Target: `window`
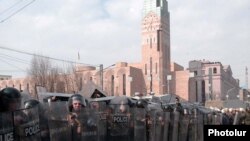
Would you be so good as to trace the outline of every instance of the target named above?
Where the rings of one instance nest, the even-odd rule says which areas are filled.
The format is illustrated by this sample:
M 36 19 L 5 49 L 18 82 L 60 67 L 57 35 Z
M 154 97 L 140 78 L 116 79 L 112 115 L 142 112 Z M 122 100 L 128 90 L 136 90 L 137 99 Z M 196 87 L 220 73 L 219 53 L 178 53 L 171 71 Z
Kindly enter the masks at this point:
M 156 6 L 159 7 L 160 7 L 160 0 L 156 0 Z
M 158 68 L 156 67 L 158 67 L 156 62 L 155 66 L 156 72 L 155 70 L 156 75 L 158 70 L 157 71 Z
M 150 38 L 150 48 L 152 48 L 152 38 Z
M 82 90 L 82 77 L 80 77 L 80 90 Z
M 161 38 L 160 34 L 160 30 L 157 30 L 157 51 L 160 51 L 160 36 Z
M 111 78 L 111 96 L 114 96 L 114 75 L 112 75 Z
M 213 69 L 213 73 L 216 74 L 217 72 L 217 68 L 215 66 Z
M 147 64 L 145 64 L 145 75 L 147 75 Z
M 205 92 L 206 94 L 205 88 L 206 84 L 205 86 L 205 82 L 206 81 L 202 80 L 202 103 L 205 103 L 206 99 Z
M 194 76 L 197 76 L 197 71 L 194 71 Z
M 91 77 L 88 79 L 91 81 L 94 79 Z
M 123 74 L 123 95 L 126 95 L 126 76 L 127 75 Z
M 152 74 L 152 57 L 150 57 L 150 74 Z

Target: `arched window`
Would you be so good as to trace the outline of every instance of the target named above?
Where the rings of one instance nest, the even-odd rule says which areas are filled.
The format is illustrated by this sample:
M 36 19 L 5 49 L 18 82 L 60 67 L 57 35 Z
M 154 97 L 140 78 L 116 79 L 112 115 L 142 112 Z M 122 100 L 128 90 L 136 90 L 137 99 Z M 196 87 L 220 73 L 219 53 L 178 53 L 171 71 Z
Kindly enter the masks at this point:
M 216 74 L 217 72 L 217 68 L 215 66 L 213 69 L 213 73 Z

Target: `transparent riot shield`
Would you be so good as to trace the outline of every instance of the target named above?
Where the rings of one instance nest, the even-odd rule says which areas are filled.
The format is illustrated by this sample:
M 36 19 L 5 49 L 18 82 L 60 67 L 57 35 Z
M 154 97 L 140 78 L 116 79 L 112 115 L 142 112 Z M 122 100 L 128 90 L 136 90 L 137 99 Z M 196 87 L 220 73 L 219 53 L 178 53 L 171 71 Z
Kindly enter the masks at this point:
M 14 139 L 14 132 L 13 123 L 12 112 L 0 112 L 0 141 L 13 141 Z
M 134 141 L 146 141 L 146 110 L 143 108 L 136 108 L 132 111 L 134 111 Z
M 147 135 L 148 141 L 154 141 L 155 139 L 155 132 L 156 118 L 156 110 L 150 110 L 152 111 L 148 111 L 147 116 Z
M 156 114 L 155 121 L 155 140 L 153 141 L 162 141 L 163 139 L 164 120 L 163 111 L 161 110 L 157 110 L 155 116 Z
M 163 141 L 168 141 L 169 139 L 169 131 L 170 123 L 171 121 L 170 122 L 171 118 L 170 120 L 170 114 L 172 113 L 168 112 L 164 112 L 163 115 L 164 120 L 163 135 Z
M 188 134 L 188 140 L 197 141 L 203 141 L 203 130 L 204 120 L 203 113 L 202 113 L 196 108 L 195 107 L 192 111 L 192 114 L 190 115 L 190 119 Z
M 129 105 L 122 104 L 120 105 L 116 104 L 118 105 L 113 105 L 109 106 L 111 107 L 109 116 L 108 121 L 108 141 L 130 141 L 130 128 L 132 123 L 131 122 L 131 115 L 129 107 Z
M 179 133 L 178 135 L 179 141 L 186 141 L 188 138 L 188 133 L 189 123 L 190 119 L 189 112 L 186 111 L 189 109 L 184 109 L 184 114 L 181 114 L 179 120 L 179 124 L 180 122 L 179 127 Z
M 197 118 L 197 125 L 198 123 L 197 128 L 198 129 L 197 132 L 198 130 L 197 137 L 197 141 L 203 141 L 204 135 L 203 129 L 204 131 L 203 126 L 204 128 L 204 122 L 203 118 L 204 120 L 203 114 L 199 112 Z
M 15 136 L 17 140 L 22 141 L 39 141 L 41 140 L 40 131 L 39 117 L 38 106 L 33 107 L 28 109 L 23 109 L 13 112 L 14 118 Z
M 78 118 L 82 125 L 81 136 L 81 141 L 98 141 L 99 139 L 98 127 L 99 123 L 99 114 L 95 110 L 85 107 L 84 110 L 82 110 Z
M 107 119 L 108 111 L 106 102 L 98 101 L 93 101 L 91 102 L 90 103 L 90 108 L 94 111 L 96 112 L 99 117 L 99 122 L 98 127 L 99 139 L 97 140 L 102 141 L 106 141 L 107 139 Z
M 180 115 L 179 111 L 175 111 L 171 113 L 171 125 L 170 123 L 171 129 L 170 129 L 171 131 L 169 135 L 170 135 L 170 141 L 177 141 L 178 139 L 179 130 L 178 132 L 179 128 L 179 119 Z
M 47 107 L 48 106 L 44 105 L 44 103 L 40 103 L 39 106 L 39 113 L 40 129 L 41 137 L 41 141 L 49 141 L 50 139 L 49 125 L 48 120 L 48 116 L 49 116 L 48 114 Z
M 197 141 L 197 137 L 198 129 L 197 124 L 198 126 L 198 120 L 197 109 L 192 109 L 191 111 L 190 120 L 188 134 L 188 140 Z
M 72 131 L 71 125 L 69 122 L 68 118 L 69 114 L 66 102 L 52 102 L 50 103 L 49 103 L 45 106 L 48 114 L 48 124 L 50 135 L 50 140 L 53 141 L 70 141 L 74 140 L 73 136 L 71 135 L 73 134 Z

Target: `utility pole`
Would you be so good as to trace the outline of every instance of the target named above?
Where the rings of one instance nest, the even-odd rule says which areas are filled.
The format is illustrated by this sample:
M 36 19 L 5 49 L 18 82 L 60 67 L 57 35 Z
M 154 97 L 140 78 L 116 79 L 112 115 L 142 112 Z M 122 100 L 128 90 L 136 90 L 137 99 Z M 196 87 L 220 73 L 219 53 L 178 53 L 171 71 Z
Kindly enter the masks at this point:
M 100 80 L 101 90 L 103 90 L 103 64 L 100 64 Z
M 217 97 L 213 95 L 213 77 L 212 79 L 213 75 L 212 77 L 213 72 L 212 68 L 209 68 L 209 92 L 211 100 L 215 100 L 216 98 Z

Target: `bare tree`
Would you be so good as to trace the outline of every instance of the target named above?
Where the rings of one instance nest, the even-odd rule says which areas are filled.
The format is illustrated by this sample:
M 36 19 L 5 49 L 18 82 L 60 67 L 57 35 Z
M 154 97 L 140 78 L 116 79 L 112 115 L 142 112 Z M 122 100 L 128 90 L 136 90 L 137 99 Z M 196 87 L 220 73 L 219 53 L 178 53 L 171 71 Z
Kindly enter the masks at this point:
M 30 70 L 28 70 L 28 74 L 32 81 L 37 85 L 39 85 L 45 87 L 47 91 L 54 92 L 55 90 L 55 85 L 58 81 L 59 72 L 59 68 L 57 67 L 53 67 L 49 59 L 50 58 L 46 58 L 34 55 L 34 56 L 31 61 L 31 63 Z
M 61 78 L 63 79 L 64 85 L 65 83 L 66 92 L 70 93 L 74 92 L 78 92 L 81 91 L 82 87 L 82 74 L 78 72 L 77 72 L 76 68 L 77 67 L 72 64 L 70 65 L 66 67 L 65 66 L 65 70 L 62 74 L 61 72 Z
M 64 68 L 61 68 L 53 66 L 49 59 L 44 57 L 39 56 L 35 56 L 32 58 L 30 70 L 28 72 L 29 78 L 30 76 L 34 84 L 39 85 L 45 87 L 47 91 L 52 92 L 68 92 L 66 93 L 79 92 L 82 88 L 82 74 L 78 72 L 77 72 L 76 68 L 73 64 L 69 65 Z

